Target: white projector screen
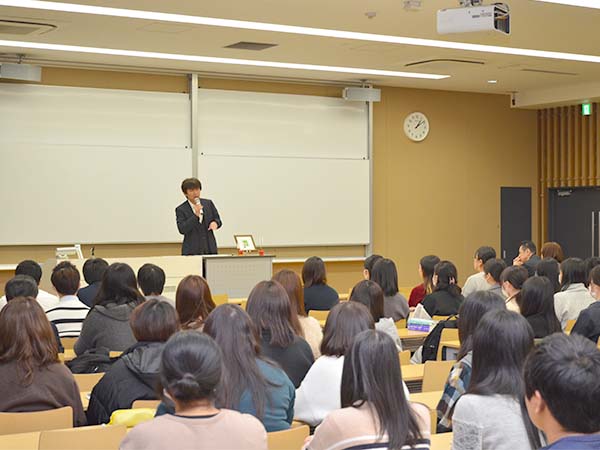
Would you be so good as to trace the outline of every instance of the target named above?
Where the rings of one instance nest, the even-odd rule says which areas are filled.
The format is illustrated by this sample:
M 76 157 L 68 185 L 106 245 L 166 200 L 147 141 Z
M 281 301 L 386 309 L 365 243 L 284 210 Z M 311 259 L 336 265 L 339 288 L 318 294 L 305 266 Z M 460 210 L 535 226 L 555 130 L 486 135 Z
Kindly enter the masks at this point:
M 340 98 L 199 89 L 198 128 L 200 157 L 198 172 L 203 185 L 203 196 L 213 199 L 223 219 L 223 226 L 216 234 L 219 246 L 234 246 L 233 234 L 253 234 L 257 245 L 272 246 L 333 245 L 369 244 L 369 200 L 368 111 L 365 103 L 346 102 Z

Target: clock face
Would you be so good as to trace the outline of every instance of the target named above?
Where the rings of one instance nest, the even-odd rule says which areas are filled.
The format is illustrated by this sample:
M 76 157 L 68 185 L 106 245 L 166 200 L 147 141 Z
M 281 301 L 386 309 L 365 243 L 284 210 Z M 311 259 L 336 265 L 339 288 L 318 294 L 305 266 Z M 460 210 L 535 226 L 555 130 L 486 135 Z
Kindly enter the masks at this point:
M 424 140 L 427 136 L 429 132 L 429 122 L 427 118 L 423 113 L 417 112 L 413 112 L 407 116 L 404 122 L 404 131 L 407 137 L 415 142 L 419 142 Z

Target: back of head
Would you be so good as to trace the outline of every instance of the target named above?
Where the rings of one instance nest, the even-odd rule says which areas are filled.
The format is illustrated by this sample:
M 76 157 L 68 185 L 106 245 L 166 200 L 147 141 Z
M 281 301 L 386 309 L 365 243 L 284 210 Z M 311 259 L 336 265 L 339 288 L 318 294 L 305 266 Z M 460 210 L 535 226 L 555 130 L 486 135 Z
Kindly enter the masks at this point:
M 196 275 L 188 275 L 180 281 L 176 291 L 176 307 L 180 322 L 183 329 L 193 328 L 199 328 L 215 306 L 208 284 L 203 277 Z
M 434 288 L 432 280 L 433 278 L 435 266 L 440 262 L 440 258 L 435 255 L 428 255 L 421 258 L 420 263 L 419 262 L 423 276 L 423 281 L 427 295 L 432 292 Z
M 67 261 L 62 261 L 53 268 L 51 276 L 51 283 L 60 295 L 75 295 L 79 289 L 80 281 L 80 274 L 76 267 L 71 263 Z
M 372 316 L 367 307 L 354 301 L 351 301 L 338 304 L 332 308 L 328 315 L 320 348 L 322 355 L 331 356 L 344 356 L 349 350 L 356 336 L 361 332 L 370 329 L 374 329 L 374 324 Z
M 461 288 L 457 285 L 458 277 L 456 266 L 450 261 L 444 260 L 437 264 L 434 269 L 434 276 L 437 276 L 437 280 L 434 291 L 446 291 L 454 297 L 460 297 L 461 293 Z
M 530 240 L 522 240 L 519 247 L 525 250 L 529 250 L 532 254 L 534 254 L 538 251 L 534 242 Z
M 502 271 L 506 268 L 506 263 L 501 259 L 494 258 L 489 260 L 483 265 L 484 272 L 487 276 L 489 274 L 496 283 L 500 283 Z
M 554 291 L 551 282 L 545 277 L 535 276 L 526 280 L 520 293 L 521 295 L 519 307 L 523 316 L 528 317 L 538 314 L 544 317 L 551 334 L 553 332 L 561 331 L 560 324 L 556 316 L 554 305 Z
M 173 334 L 179 330 L 179 321 L 174 307 L 167 302 L 156 299 L 152 299 L 144 302 L 136 307 L 132 313 L 129 320 L 134 336 L 138 342 L 166 342 Z
M 538 263 L 536 270 L 536 275 L 545 277 L 550 280 L 553 287 L 555 293 L 560 290 L 560 284 L 559 280 L 560 266 L 556 260 L 552 258 L 545 258 Z
M 391 297 L 398 293 L 398 277 L 396 265 L 391 259 L 386 258 L 382 258 L 376 262 L 371 273 L 371 280 L 378 284 L 381 288 L 384 294 L 384 296 Z
M 365 259 L 364 264 L 365 275 L 368 275 L 368 279 L 370 279 L 373 269 L 373 268 L 377 261 L 378 261 L 383 258 L 382 256 L 377 254 L 374 254 L 369 256 Z
M 591 271 L 597 266 L 600 265 L 600 257 L 590 257 L 585 260 L 586 270 L 586 276 L 585 280 L 587 285 L 589 284 L 590 280 Z
M 58 346 L 50 324 L 42 308 L 33 297 L 18 297 L 11 300 L 0 312 L 0 363 L 16 362 L 23 372 L 23 380 L 26 385 L 32 383 L 34 371 L 50 364 L 58 362 Z
M 374 322 L 379 321 L 384 315 L 384 295 L 380 286 L 372 280 L 363 280 L 354 286 L 350 294 L 349 301 L 361 303 L 367 307 L 371 314 Z
M 142 265 L 138 271 L 137 277 L 140 288 L 145 296 L 154 295 L 161 295 L 164 288 L 166 278 L 164 270 L 158 266 L 153 264 L 148 263 L 143 265 Z
M 302 279 L 305 289 L 314 285 L 319 285 L 326 284 L 326 272 L 325 265 L 322 259 L 318 257 L 314 256 L 307 259 L 304 264 L 302 270 Z
M 569 258 L 560 263 L 561 283 L 561 290 L 565 290 L 572 284 L 578 283 L 585 284 L 586 282 L 586 267 L 584 261 L 579 258 Z
M 400 449 L 403 445 L 413 443 L 421 437 L 417 420 L 404 394 L 397 350 L 393 340 L 385 333 L 373 330 L 366 330 L 357 335 L 350 350 L 345 356 L 341 384 L 341 407 L 357 407 L 367 402 L 373 409 L 380 424 L 379 435 L 388 434 L 389 440 L 389 449 Z
M 300 277 L 293 271 L 288 269 L 284 269 L 276 273 L 271 279 L 280 283 L 284 288 L 288 296 L 293 311 L 294 311 L 300 316 L 306 317 L 307 315 L 304 304 L 304 296 Z
M 527 398 L 531 399 L 537 391 L 545 402 L 551 414 L 564 430 L 569 433 L 591 434 L 600 432 L 600 414 L 598 414 L 598 405 L 600 405 L 600 353 L 592 341 L 576 334 L 567 335 L 558 333 L 547 337 L 530 353 L 525 363 L 524 370 L 525 388 Z
M 277 281 L 262 281 L 255 286 L 249 295 L 246 307 L 247 312 L 257 328 L 259 334 L 265 332 L 270 335 L 270 344 L 284 348 L 292 344 L 295 339 L 295 333 L 292 325 L 291 318 L 293 314 L 287 294 L 284 288 Z
M 514 265 L 505 268 L 501 273 L 500 280 L 502 283 L 507 282 L 511 284 L 514 289 L 520 290 L 527 279 L 529 275 L 527 269 L 521 266 L 514 266 Z
M 541 258 L 554 258 L 557 262 L 561 263 L 564 259 L 564 254 L 561 246 L 556 242 L 545 242 L 541 248 L 540 255 Z
M 474 254 L 475 259 L 481 260 L 481 261 L 484 265 L 488 260 L 496 258 L 496 253 L 495 249 L 489 246 L 482 246 L 476 250 L 475 255 Z
M 472 341 L 474 332 L 482 317 L 487 313 L 491 311 L 506 309 L 505 301 L 498 295 L 489 291 L 475 291 L 466 298 L 459 309 L 458 326 L 459 339 L 461 343 L 458 359 L 464 357 L 473 347 Z
M 90 284 L 101 281 L 103 277 L 105 272 L 109 265 L 104 259 L 100 258 L 89 258 L 84 264 L 82 269 L 84 278 L 86 283 Z
M 6 300 L 9 301 L 17 297 L 31 297 L 36 298 L 38 294 L 38 285 L 33 278 L 27 275 L 16 275 L 7 282 L 5 286 L 5 292 Z
M 95 299 L 95 304 L 105 306 L 112 303 L 118 305 L 130 303 L 141 303 L 145 299 L 138 290 L 135 274 L 131 267 L 124 263 L 113 263 L 105 271 L 99 291 Z
M 200 400 L 213 399 L 221 377 L 221 371 L 222 358 L 220 349 L 210 336 L 194 331 L 182 331 L 173 335 L 167 342 L 163 351 L 161 361 L 160 377 L 162 388 L 177 402 L 184 405 L 193 403 Z
M 42 274 L 42 270 L 40 265 L 36 262 L 32 260 L 24 260 L 18 264 L 15 270 L 15 275 L 27 275 L 33 278 L 38 286 L 41 279 Z
M 600 266 L 595 266 L 590 272 L 590 276 L 589 280 L 596 285 L 600 286 Z

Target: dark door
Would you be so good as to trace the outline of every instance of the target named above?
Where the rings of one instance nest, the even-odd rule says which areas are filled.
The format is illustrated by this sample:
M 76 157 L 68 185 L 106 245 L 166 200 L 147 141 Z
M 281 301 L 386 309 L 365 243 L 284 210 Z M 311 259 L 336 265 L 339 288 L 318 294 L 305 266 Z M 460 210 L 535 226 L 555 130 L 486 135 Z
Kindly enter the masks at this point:
M 600 256 L 599 248 L 600 244 L 600 188 L 578 188 L 568 189 L 549 189 L 549 211 L 548 220 L 549 240 L 557 242 L 561 245 L 566 256 L 585 258 L 592 256 Z
M 501 187 L 501 251 L 498 257 L 504 259 L 507 265 L 512 265 L 512 261 L 518 254 L 519 245 L 521 241 L 531 239 L 532 220 L 531 217 L 531 188 L 511 187 Z

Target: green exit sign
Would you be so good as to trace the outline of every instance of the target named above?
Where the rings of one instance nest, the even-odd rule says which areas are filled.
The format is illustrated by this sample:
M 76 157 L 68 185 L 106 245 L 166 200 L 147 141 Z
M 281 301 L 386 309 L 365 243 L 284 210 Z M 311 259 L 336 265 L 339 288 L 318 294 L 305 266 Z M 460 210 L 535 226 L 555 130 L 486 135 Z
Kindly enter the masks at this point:
M 582 104 L 582 115 L 584 116 L 588 116 L 592 114 L 592 105 L 589 103 L 586 103 Z

